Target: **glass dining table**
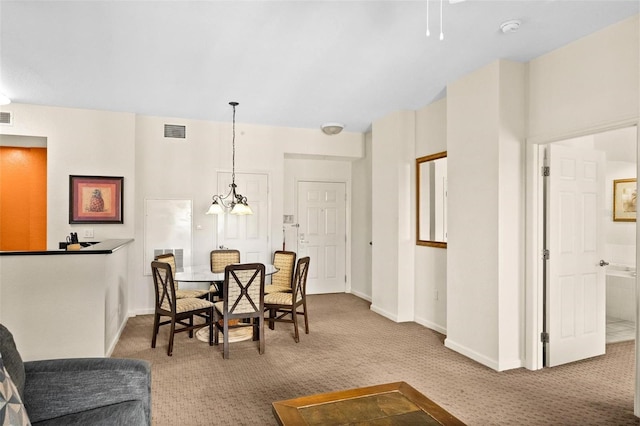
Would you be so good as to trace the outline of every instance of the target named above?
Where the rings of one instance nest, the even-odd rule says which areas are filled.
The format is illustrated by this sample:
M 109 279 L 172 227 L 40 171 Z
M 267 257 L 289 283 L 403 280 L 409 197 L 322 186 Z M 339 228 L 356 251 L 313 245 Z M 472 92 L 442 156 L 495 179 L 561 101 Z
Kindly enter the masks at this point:
M 223 282 L 225 277 L 225 272 L 212 272 L 209 265 L 186 266 L 181 270 L 176 271 L 174 280 L 178 282 L 193 283 L 194 288 L 201 288 L 205 283 L 207 290 L 213 282 Z M 248 340 L 252 338 L 252 327 L 242 327 L 229 330 L 229 342 L 234 342 Z M 197 339 L 208 343 L 209 339 L 208 331 L 208 327 L 196 330 L 196 337 Z M 265 268 L 265 276 L 278 272 L 278 268 L 271 264 L 264 264 Z
M 181 282 L 204 283 L 210 283 L 216 281 L 224 281 L 225 272 L 212 272 L 209 265 L 201 265 L 199 266 L 192 266 L 184 267 L 183 270 L 178 270 L 175 274 L 175 281 Z M 278 268 L 271 264 L 265 264 L 265 275 L 269 275 L 273 274 L 279 270 Z

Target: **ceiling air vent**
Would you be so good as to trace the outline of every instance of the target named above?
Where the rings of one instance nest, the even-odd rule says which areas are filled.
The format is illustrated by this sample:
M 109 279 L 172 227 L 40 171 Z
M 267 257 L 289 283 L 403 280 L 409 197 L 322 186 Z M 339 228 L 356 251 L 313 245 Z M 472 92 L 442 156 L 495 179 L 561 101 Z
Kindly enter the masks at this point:
M 11 125 L 12 123 L 12 114 L 9 112 L 0 112 L 0 124 L 6 124 Z
M 164 124 L 164 137 L 169 138 L 173 138 L 186 139 L 186 126 L 180 125 Z

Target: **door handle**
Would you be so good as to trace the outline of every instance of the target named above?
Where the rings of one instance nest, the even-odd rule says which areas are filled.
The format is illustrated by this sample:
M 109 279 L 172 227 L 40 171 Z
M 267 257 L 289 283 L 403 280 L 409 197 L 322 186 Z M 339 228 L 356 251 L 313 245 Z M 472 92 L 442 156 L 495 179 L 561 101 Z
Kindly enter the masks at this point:
M 609 265 L 609 262 L 602 260 L 601 261 L 600 259 L 599 266 L 603 267 Z

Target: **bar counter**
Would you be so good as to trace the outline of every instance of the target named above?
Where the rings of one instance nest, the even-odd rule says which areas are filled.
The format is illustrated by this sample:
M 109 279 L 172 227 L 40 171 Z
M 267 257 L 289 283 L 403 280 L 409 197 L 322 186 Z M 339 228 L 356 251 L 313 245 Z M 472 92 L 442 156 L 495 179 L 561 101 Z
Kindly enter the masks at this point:
M 67 250 L 63 249 L 36 251 L 0 251 L 0 256 L 29 256 L 52 255 L 83 254 L 110 254 L 132 242 L 134 239 L 111 239 L 100 242 L 94 243 L 86 247 L 83 247 L 78 250 Z
M 131 283 L 129 265 L 129 247 L 133 239 L 111 239 L 77 250 L 16 251 L 0 251 L 0 322 L 12 331 L 14 338 L 24 360 L 83 357 L 102 357 L 110 355 L 128 318 Z

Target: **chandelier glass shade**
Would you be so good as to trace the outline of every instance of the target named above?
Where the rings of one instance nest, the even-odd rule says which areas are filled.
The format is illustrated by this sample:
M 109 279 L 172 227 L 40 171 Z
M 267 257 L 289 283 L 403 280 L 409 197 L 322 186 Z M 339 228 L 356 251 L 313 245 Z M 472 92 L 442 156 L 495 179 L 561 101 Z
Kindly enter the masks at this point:
M 232 136 L 232 183 L 229 185 L 230 189 L 227 194 L 217 194 L 212 196 L 212 203 L 206 213 L 210 215 L 213 214 L 219 215 L 224 214 L 226 210 L 230 210 L 230 214 L 237 215 L 250 215 L 254 213 L 247 203 L 247 198 L 236 191 L 237 186 L 235 183 L 235 118 L 237 102 L 228 102 L 233 108 L 233 118 L 232 127 L 233 131 Z

